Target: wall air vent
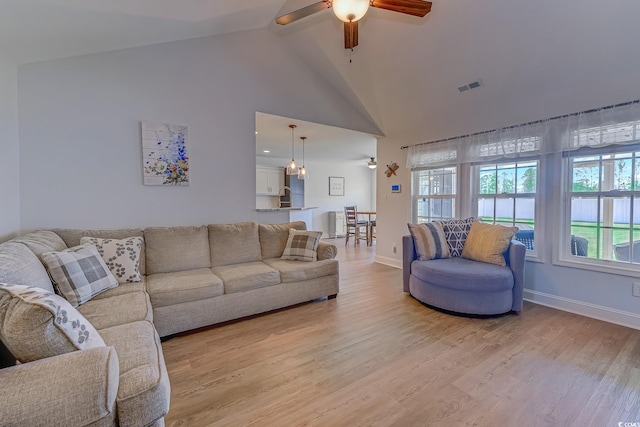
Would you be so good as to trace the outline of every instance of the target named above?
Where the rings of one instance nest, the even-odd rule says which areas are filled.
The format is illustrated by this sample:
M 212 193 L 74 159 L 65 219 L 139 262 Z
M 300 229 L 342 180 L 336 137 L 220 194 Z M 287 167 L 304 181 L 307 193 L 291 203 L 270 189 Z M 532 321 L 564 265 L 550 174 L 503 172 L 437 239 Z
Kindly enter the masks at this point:
M 458 87 L 458 91 L 462 93 L 463 92 L 473 89 L 477 88 L 483 85 L 482 81 L 479 78 L 478 80 L 470 83 L 469 84 Z

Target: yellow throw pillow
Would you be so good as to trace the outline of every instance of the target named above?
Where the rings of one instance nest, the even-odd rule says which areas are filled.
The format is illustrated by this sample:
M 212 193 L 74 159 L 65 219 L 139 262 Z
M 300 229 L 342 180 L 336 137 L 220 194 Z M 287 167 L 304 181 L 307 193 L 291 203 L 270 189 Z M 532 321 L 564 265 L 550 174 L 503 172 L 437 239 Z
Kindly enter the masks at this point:
M 508 227 L 483 223 L 475 221 L 472 225 L 463 248 L 462 257 L 469 259 L 503 266 L 507 266 L 503 254 L 508 247 L 513 237 L 518 230 L 518 227 Z

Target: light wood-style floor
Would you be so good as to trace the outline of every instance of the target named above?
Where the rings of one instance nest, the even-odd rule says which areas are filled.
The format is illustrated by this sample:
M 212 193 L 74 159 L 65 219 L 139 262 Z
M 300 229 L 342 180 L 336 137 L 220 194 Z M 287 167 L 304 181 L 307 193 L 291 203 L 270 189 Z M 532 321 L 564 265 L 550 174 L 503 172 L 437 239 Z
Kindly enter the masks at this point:
M 429 309 L 402 292 L 401 270 L 373 263 L 374 247 L 344 248 L 344 240 L 338 239 L 341 279 L 339 296 L 332 300 L 321 300 L 177 338 L 162 343 L 172 386 L 171 409 L 166 419 L 167 426 L 419 426 L 593 426 L 601 427 L 640 422 L 640 331 L 528 303 L 521 314 L 492 319 L 471 319 L 452 316 Z

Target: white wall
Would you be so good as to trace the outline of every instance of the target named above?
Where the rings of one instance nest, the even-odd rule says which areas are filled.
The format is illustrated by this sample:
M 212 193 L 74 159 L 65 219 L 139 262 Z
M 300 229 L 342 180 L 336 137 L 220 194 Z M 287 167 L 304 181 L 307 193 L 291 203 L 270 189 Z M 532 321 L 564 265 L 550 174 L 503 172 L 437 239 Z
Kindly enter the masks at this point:
M 376 200 L 377 204 L 376 208 L 377 214 L 376 261 L 398 267 L 402 267 L 402 236 L 408 234 L 407 223 L 411 221 L 411 179 L 410 172 L 406 167 L 406 150 L 399 149 L 403 141 L 393 141 L 389 137 L 378 141 L 378 166 L 375 171 L 377 179 Z M 400 166 L 395 175 L 387 177 L 385 173 L 387 166 L 394 162 Z M 401 185 L 401 193 L 391 193 L 391 186 L 397 184 Z
M 2 206 L 0 210 L 0 242 L 15 236 L 20 230 L 20 178 L 18 132 L 17 76 L 17 67 L 9 60 L 0 55 L 0 154 L 0 160 L 2 167 L 0 167 L 0 199 Z
M 329 233 L 329 211 L 344 211 L 345 206 L 357 206 L 359 210 L 375 210 L 375 202 L 371 196 L 371 185 L 375 178 L 371 170 L 367 168 L 365 163 L 343 162 L 336 161 L 332 163 L 307 161 L 307 168 L 309 176 L 305 184 L 305 206 L 316 206 L 313 212 L 313 229 Z M 329 176 L 345 177 L 345 189 L 344 196 L 329 196 Z
M 143 47 L 21 66 L 18 73 L 22 195 L 22 228 L 26 230 L 41 227 L 115 228 L 136 226 L 198 224 L 242 221 L 283 222 L 288 219 L 286 213 L 260 213 L 255 211 L 255 111 L 261 111 L 371 133 L 378 132 L 377 128 L 355 110 L 349 101 L 329 87 L 321 77 L 289 53 L 269 30 L 257 30 L 228 35 Z M 189 125 L 190 187 L 151 187 L 142 185 L 139 121 L 147 121 Z

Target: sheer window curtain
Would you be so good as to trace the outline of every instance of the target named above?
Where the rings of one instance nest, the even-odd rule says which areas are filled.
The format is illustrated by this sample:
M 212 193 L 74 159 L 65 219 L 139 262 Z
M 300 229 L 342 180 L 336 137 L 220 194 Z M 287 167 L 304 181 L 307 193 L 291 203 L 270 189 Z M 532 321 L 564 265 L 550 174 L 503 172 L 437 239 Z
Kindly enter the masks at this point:
M 447 166 L 465 163 L 474 163 L 531 157 L 549 153 L 571 151 L 586 147 L 598 148 L 613 145 L 631 144 L 640 142 L 640 100 L 627 103 L 510 127 L 410 146 L 406 166 L 410 169 L 417 169 Z
M 585 112 L 570 116 L 565 119 L 565 131 L 560 139 L 559 151 L 571 151 L 586 147 L 597 148 L 615 145 L 628 145 L 640 142 L 640 102 L 635 102 L 614 107 L 604 108 L 595 111 Z

